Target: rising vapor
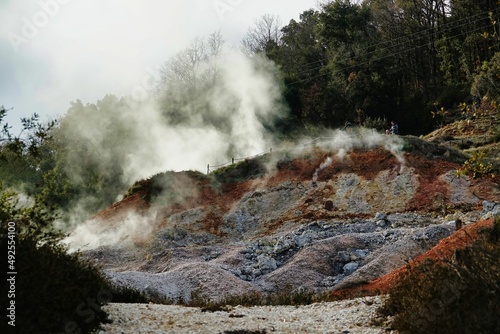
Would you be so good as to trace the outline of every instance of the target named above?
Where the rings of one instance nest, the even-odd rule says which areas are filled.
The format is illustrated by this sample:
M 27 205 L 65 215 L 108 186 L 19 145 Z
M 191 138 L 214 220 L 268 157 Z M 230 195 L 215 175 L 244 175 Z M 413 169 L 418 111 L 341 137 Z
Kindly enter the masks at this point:
M 316 144 L 321 147 L 334 152 L 338 162 L 343 161 L 350 152 L 356 149 L 371 149 L 377 147 L 382 147 L 393 155 L 397 159 L 399 166 L 397 166 L 400 171 L 404 167 L 406 162 L 402 153 L 402 146 L 403 142 L 399 136 L 386 135 L 379 133 L 372 129 L 362 128 L 354 128 L 345 131 L 341 130 L 333 130 L 325 132 Z M 315 171 L 312 178 L 313 182 L 317 181 L 319 172 L 331 165 L 334 161 L 331 157 L 327 157 Z
M 197 40 L 187 49 L 166 63 L 155 95 L 142 102 L 130 97 L 118 98 L 108 95 L 95 104 L 84 105 L 79 101 L 75 102 L 62 122 L 60 132 L 69 147 L 79 147 L 67 153 L 66 170 L 75 184 L 84 183 L 88 175 L 88 164 L 113 184 L 107 184 L 105 190 L 116 200 L 134 182 L 165 171 L 195 170 L 204 171 L 208 163 L 215 164 L 228 161 L 233 157 L 249 156 L 266 151 L 272 146 L 273 136 L 271 132 L 272 121 L 281 115 L 285 107 L 282 100 L 281 86 L 275 76 L 276 70 L 272 61 L 259 57 L 250 58 L 237 51 L 224 48 L 217 34 L 206 41 Z M 84 226 L 78 226 L 66 241 L 89 246 L 107 244 L 112 240 L 122 240 L 126 234 L 137 229 L 131 228 L 112 230 L 113 237 Z M 85 220 L 80 205 L 76 203 L 74 208 L 80 208 L 77 218 L 71 221 Z M 152 221 L 147 219 L 138 219 L 138 224 Z M 128 225 L 138 217 L 127 219 Z
M 134 182 L 167 171 L 194 170 L 205 172 L 207 163 L 218 163 L 230 161 L 232 157 L 246 157 L 266 151 L 273 146 L 272 121 L 281 115 L 284 109 L 280 82 L 276 78 L 276 69 L 272 61 L 259 57 L 249 58 L 240 52 L 224 48 L 220 36 L 214 33 L 208 40 L 197 40 L 189 47 L 165 63 L 161 72 L 156 94 L 146 101 L 138 101 L 129 96 L 121 99 L 108 95 L 94 105 L 84 105 L 80 102 L 74 104 L 63 121 L 61 131 L 72 146 L 79 146 L 84 148 L 68 154 L 67 171 L 76 183 L 84 182 L 86 170 L 82 158 L 93 166 L 113 184 L 106 184 L 106 190 L 115 201 Z M 151 218 L 155 216 L 154 208 L 144 216 L 131 212 L 118 228 L 106 229 L 99 228 L 100 224 L 92 220 L 82 225 L 78 223 L 87 220 L 78 202 L 74 207 L 79 209 L 77 218 L 73 218 L 77 227 L 65 241 L 72 249 L 108 246 L 133 240 L 136 233 L 147 234 L 153 231 L 156 220 Z M 337 161 L 342 161 L 353 149 L 383 146 L 398 159 L 401 169 L 405 161 L 400 152 L 401 142 L 397 136 L 387 136 L 368 129 L 333 130 L 323 135 L 326 139 L 317 144 L 336 153 Z M 317 169 L 313 176 L 313 181 L 317 181 L 318 173 L 335 161 L 329 156 Z M 184 188 L 192 188 L 189 183 Z M 89 201 L 88 193 L 84 200 Z

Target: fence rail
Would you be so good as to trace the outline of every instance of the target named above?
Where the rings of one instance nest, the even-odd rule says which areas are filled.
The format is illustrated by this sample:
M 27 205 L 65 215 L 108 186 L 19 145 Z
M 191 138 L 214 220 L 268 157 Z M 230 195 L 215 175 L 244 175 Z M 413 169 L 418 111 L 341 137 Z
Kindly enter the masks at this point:
M 293 150 L 298 148 L 302 148 L 316 145 L 320 143 L 326 142 L 334 139 L 334 137 L 317 137 L 305 143 L 285 148 L 287 149 L 278 149 L 273 151 L 273 148 L 270 148 L 270 150 L 251 156 L 239 158 L 233 158 L 229 161 L 224 163 L 215 165 L 207 164 L 207 174 L 216 170 L 220 168 L 233 165 L 236 162 L 254 158 L 265 155 L 266 154 L 275 152 L 279 152 L 287 150 Z
M 268 153 L 272 153 L 273 149 L 272 148 L 268 151 L 267 151 L 251 156 L 240 158 L 232 158 L 231 161 L 226 162 L 221 164 L 215 165 L 208 164 L 207 167 L 207 174 L 216 170 L 220 168 L 232 165 L 236 162 L 254 158 L 264 155 Z

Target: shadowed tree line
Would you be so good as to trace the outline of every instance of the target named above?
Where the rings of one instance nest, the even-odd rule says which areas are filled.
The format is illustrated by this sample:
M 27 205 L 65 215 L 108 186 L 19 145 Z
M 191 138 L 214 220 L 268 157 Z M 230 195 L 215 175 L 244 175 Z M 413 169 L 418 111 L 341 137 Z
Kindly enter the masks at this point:
M 336 0 L 324 3 L 319 10 L 309 10 L 302 13 L 299 21 L 292 20 L 278 31 L 279 18 L 266 15 L 249 30 L 243 44 L 246 53 L 255 54 L 263 53 L 279 65 L 282 77 L 286 85 L 285 98 L 291 110 L 286 127 L 323 126 L 332 127 L 344 125 L 346 121 L 362 124 L 367 119 L 385 118 L 398 120 L 404 133 L 419 134 L 428 132 L 435 127 L 430 111 L 443 107 L 450 108 L 461 102 L 476 103 L 485 96 L 498 97 L 499 77 L 490 74 L 485 81 L 479 78 L 499 67 L 497 51 L 500 51 L 499 27 L 500 3 L 490 0 L 368 0 L 362 1 Z

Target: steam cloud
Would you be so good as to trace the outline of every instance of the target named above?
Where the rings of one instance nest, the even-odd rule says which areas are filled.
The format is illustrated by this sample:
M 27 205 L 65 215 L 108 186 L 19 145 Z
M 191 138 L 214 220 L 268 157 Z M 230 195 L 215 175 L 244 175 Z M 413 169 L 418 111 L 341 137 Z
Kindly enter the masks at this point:
M 283 109 L 280 86 L 273 74 L 275 64 L 262 58 L 250 58 L 235 50 L 221 50 L 205 57 L 185 68 L 181 67 L 189 54 L 180 54 L 171 62 L 166 64 L 167 69 L 185 72 L 171 77 L 167 72 L 159 84 L 157 96 L 147 101 L 135 101 L 131 97 L 119 99 L 113 96 L 106 96 L 95 104 L 84 105 L 79 101 L 75 102 L 61 124 L 62 137 L 72 145 L 83 149 L 68 152 L 66 168 L 75 183 L 84 182 L 87 172 L 81 162 L 90 161 L 109 179 L 116 179 L 116 184 L 106 191 L 113 193 L 115 197 L 124 192 L 123 185 L 129 186 L 137 181 L 165 171 L 193 170 L 204 171 L 208 163 L 215 165 L 229 161 L 234 157 L 244 157 L 267 151 L 271 144 L 273 136 L 266 128 L 266 124 L 279 115 Z M 126 228 L 115 229 L 105 233 L 96 229 L 93 222 L 82 225 L 77 225 L 85 219 L 85 210 L 75 210 L 71 221 L 78 226 L 65 241 L 74 249 L 82 247 L 97 247 L 126 239 L 131 233 L 148 231 L 152 220 L 146 217 L 130 216 L 123 224 Z M 86 206 L 75 204 L 75 209 Z
M 86 171 L 81 164 L 82 159 L 92 162 L 109 179 L 116 179 L 116 184 L 106 190 L 115 197 L 124 191 L 123 186 L 165 171 L 194 170 L 205 171 L 207 163 L 216 164 L 227 162 L 233 157 L 244 157 L 267 151 L 273 144 L 273 137 L 268 128 L 271 120 L 279 116 L 283 109 L 281 89 L 273 74 L 276 69 L 271 61 L 258 57 L 249 58 L 237 51 L 221 49 L 215 38 L 208 43 L 198 41 L 165 65 L 155 98 L 146 101 L 136 102 L 131 97 L 119 99 L 108 95 L 94 105 L 84 105 L 78 101 L 71 108 L 61 127 L 62 135 L 67 141 L 84 148 L 67 154 L 67 167 L 71 174 L 74 182 L 83 182 Z M 86 221 L 84 202 L 92 200 L 88 196 L 75 206 L 75 215 L 72 219 L 76 228 L 64 242 L 70 245 L 71 250 L 90 249 L 102 246 L 125 245 L 132 244 L 138 235 L 146 236 L 153 231 L 156 219 L 154 209 L 144 216 L 132 212 L 115 227 L 104 228 L 99 221 Z M 383 146 L 398 158 L 399 163 L 404 166 L 404 158 L 398 153 L 401 143 L 397 136 L 387 136 L 368 129 L 352 129 L 348 131 L 335 130 L 325 134 L 328 138 L 318 144 L 335 152 L 340 161 L 353 149 Z M 319 172 L 329 166 L 334 160 L 329 156 L 318 168 L 313 175 L 313 181 L 317 180 Z
M 320 167 L 316 169 L 315 173 L 313 175 L 313 182 L 316 182 L 318 178 L 318 173 L 329 166 L 330 166 L 333 161 L 331 157 L 328 157 L 320 166 Z
M 336 156 L 339 161 L 343 160 L 349 152 L 355 149 L 364 148 L 369 149 L 377 147 L 382 147 L 391 153 L 398 161 L 400 170 L 405 166 L 405 159 L 401 153 L 402 141 L 400 137 L 381 134 L 373 130 L 364 128 L 357 128 L 346 131 L 337 130 L 326 133 L 319 144 L 320 146 L 333 151 L 336 152 Z M 319 172 L 331 165 L 333 161 L 332 157 L 328 157 L 316 170 L 313 175 L 312 180 L 313 182 L 317 182 Z
M 228 161 L 233 157 L 242 157 L 257 154 L 270 148 L 273 136 L 265 129 L 265 123 L 281 113 L 283 109 L 280 87 L 268 69 L 274 65 L 262 59 L 250 59 L 235 51 L 226 53 L 217 59 L 218 75 L 212 86 L 191 91 L 191 86 L 177 93 L 182 96 L 173 101 L 166 98 L 139 103 L 130 100 L 120 101 L 108 96 L 96 104 L 83 107 L 86 111 L 70 115 L 66 130 L 71 141 L 85 142 L 94 157 L 103 168 L 116 168 L 123 169 L 122 181 L 129 184 L 133 182 L 167 170 L 195 170 L 204 171 L 207 163 L 215 164 Z M 73 174 L 79 172 L 76 162 L 82 157 L 74 157 L 70 161 Z M 95 113 L 88 109 L 99 109 Z
M 154 226 L 155 214 L 145 216 L 130 211 L 123 220 L 122 218 L 119 223 L 103 228 L 102 224 L 109 224 L 109 222 L 103 222 L 97 219 L 88 221 L 84 224 L 78 225 L 71 235 L 64 239 L 63 243 L 69 246 L 71 251 L 79 250 L 82 251 L 95 249 L 100 247 L 120 245 L 122 247 L 129 247 L 137 243 L 146 241 L 152 232 Z
M 141 239 L 147 240 L 149 234 L 153 232 L 156 219 L 156 213 L 151 209 L 147 215 L 141 215 L 131 212 L 116 226 L 103 229 L 99 220 L 92 220 L 83 225 L 79 225 L 71 235 L 65 242 L 70 245 L 72 250 L 80 249 L 81 250 L 92 249 L 103 246 L 116 246 L 114 245 L 126 246 L 131 245 Z M 316 145 L 328 150 L 335 152 L 336 161 L 341 161 L 346 158 L 349 152 L 360 148 L 364 148 L 368 149 L 378 147 L 382 147 L 390 152 L 397 158 L 399 165 L 394 167 L 404 168 L 405 162 L 404 158 L 401 153 L 402 141 L 398 136 L 388 136 L 384 134 L 380 134 L 373 130 L 360 128 L 347 131 L 334 130 L 326 133 Z M 325 161 L 317 168 L 313 176 L 313 182 L 317 181 L 319 173 L 324 169 L 330 166 L 335 160 L 331 157 L 327 157 Z M 185 180 L 186 187 L 191 189 L 192 185 L 189 180 Z M 309 150 L 312 145 L 298 145 L 304 149 Z M 178 194 L 182 198 L 182 192 Z

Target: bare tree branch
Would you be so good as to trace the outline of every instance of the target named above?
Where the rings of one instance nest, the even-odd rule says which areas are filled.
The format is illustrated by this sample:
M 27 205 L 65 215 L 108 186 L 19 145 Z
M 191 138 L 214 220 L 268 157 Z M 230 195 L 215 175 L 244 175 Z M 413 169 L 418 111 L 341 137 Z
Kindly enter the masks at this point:
M 283 33 L 282 35 L 282 22 L 278 15 L 265 14 L 259 19 L 255 21 L 255 26 L 249 29 L 242 41 L 242 48 L 244 53 L 251 56 L 261 52 L 265 52 L 270 46 L 280 46 Z

